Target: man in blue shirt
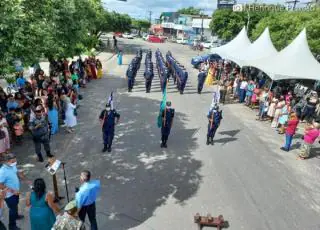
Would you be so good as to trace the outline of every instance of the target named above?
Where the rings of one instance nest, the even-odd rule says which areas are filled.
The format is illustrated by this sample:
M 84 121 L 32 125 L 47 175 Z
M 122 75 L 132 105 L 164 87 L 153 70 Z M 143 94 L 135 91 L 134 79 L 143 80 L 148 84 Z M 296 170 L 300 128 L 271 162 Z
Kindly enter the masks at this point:
M 6 192 L 5 200 L 7 205 L 9 209 L 9 230 L 17 230 L 21 229 L 16 226 L 16 220 L 24 218 L 22 215 L 18 215 L 19 194 L 20 184 L 19 178 L 24 180 L 24 176 L 23 174 L 18 172 L 17 168 L 17 164 L 16 157 L 14 154 L 7 154 L 5 157 L 5 163 L 0 169 L 0 189 Z
M 20 106 L 19 105 L 15 100 L 13 95 L 11 93 L 8 97 L 7 108 L 8 110 L 12 109 L 16 109 Z
M 91 226 L 91 230 L 96 230 L 98 229 L 97 225 L 96 216 L 96 207 L 95 202 L 100 192 L 100 181 L 98 180 L 90 180 L 91 178 L 91 174 L 89 171 L 85 170 L 81 173 L 80 180 L 82 184 L 75 196 L 76 204 L 79 211 L 78 215 L 81 221 L 85 222 L 85 218 L 88 213 L 88 215 Z
M 25 87 L 26 83 L 26 81 L 24 77 L 23 78 L 23 73 L 20 73 L 19 76 L 16 81 L 18 89 L 19 88 L 20 89 Z

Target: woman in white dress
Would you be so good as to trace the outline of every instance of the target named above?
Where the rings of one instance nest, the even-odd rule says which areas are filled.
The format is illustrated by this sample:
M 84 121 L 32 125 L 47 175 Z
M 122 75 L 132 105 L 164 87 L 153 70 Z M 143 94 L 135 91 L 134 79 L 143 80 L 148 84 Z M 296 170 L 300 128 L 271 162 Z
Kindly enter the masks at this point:
M 270 119 L 271 123 L 273 121 L 275 114 L 276 108 L 277 102 L 278 104 L 278 99 L 275 97 L 273 97 L 270 105 L 269 108 L 267 115 Z
M 0 155 L 1 155 L 6 152 L 6 151 L 10 149 L 10 139 L 8 129 L 8 125 L 3 113 L 1 111 L 0 113 L 0 130 L 3 132 L 0 141 Z
M 76 105 L 73 105 L 70 100 L 70 98 L 66 97 L 65 100 L 66 109 L 65 112 L 65 124 L 67 128 L 67 131 L 70 133 L 74 132 L 73 126 L 74 128 L 77 124 L 77 119 L 75 113 Z

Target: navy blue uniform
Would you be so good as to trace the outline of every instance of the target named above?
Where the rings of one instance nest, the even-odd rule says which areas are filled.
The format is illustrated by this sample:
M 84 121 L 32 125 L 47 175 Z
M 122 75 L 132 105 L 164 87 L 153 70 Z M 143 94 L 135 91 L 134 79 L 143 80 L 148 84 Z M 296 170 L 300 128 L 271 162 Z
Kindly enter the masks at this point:
M 151 88 L 152 80 L 154 76 L 153 69 L 149 68 L 151 69 L 147 69 L 144 74 L 145 82 L 146 92 L 149 93 Z
M 213 143 L 213 139 L 218 128 L 222 119 L 222 111 L 212 110 L 210 110 L 208 115 L 207 116 L 209 121 L 208 125 L 207 138 L 207 144 L 211 143 L 212 145 Z
M 134 80 L 134 70 L 132 66 L 129 66 L 129 67 L 126 74 L 127 75 L 128 83 L 128 92 L 131 92 L 133 88 Z
M 198 78 L 198 93 L 200 94 L 202 91 L 203 87 L 207 74 L 205 71 L 201 71 L 200 73 L 199 71 Z
M 187 81 L 188 77 L 188 73 L 187 72 L 183 70 L 182 72 L 181 70 L 180 85 L 180 89 L 179 87 L 180 94 L 183 94 Z
M 170 134 L 171 128 L 172 127 L 175 110 L 171 108 L 166 108 L 162 113 L 162 118 L 161 135 L 161 140 L 162 142 L 161 147 L 167 147 L 166 143 L 167 143 L 168 138 Z
M 115 126 L 116 122 L 120 119 L 120 114 L 115 111 L 117 110 L 111 110 L 108 112 L 107 110 L 103 110 L 100 115 L 99 118 L 103 123 L 102 128 L 103 136 L 103 140 L 105 148 L 106 149 L 108 149 L 109 153 L 111 150 L 112 143 L 114 136 Z

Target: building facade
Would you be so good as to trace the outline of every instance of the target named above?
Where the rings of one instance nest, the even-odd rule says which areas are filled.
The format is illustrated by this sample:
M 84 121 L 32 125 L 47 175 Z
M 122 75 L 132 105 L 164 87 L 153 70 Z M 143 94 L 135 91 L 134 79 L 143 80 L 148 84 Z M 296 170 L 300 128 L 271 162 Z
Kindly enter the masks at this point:
M 176 12 L 163 12 L 160 17 L 160 25 L 154 25 L 155 30 L 159 32 L 156 33 L 163 33 L 160 35 L 164 35 L 169 37 L 182 38 L 190 38 L 194 39 L 196 38 L 200 39 L 202 32 L 203 28 L 203 35 L 208 41 L 211 37 L 211 31 L 209 26 L 212 19 L 206 15 L 192 15 L 180 14 Z M 162 29 L 158 28 L 161 27 Z

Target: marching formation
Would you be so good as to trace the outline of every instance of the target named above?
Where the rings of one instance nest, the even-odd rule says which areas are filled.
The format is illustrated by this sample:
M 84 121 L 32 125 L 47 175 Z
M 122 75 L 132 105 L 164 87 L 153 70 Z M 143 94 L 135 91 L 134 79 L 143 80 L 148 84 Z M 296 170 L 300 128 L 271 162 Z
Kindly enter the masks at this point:
M 152 81 L 154 77 L 153 65 L 152 58 L 152 52 L 153 51 L 149 50 L 146 55 L 145 62 L 145 70 L 144 75 L 145 81 L 146 93 L 150 93 L 152 82 Z
M 172 76 L 173 76 L 174 82 L 175 83 L 180 94 L 183 94 L 187 81 L 188 77 L 188 73 L 184 68 L 172 55 L 170 51 L 168 51 L 166 55 L 166 59 L 168 68 Z
M 158 127 L 161 128 L 161 148 L 167 148 L 167 143 L 171 130 L 175 113 L 175 109 L 171 108 L 171 102 L 167 100 L 167 84 L 170 76 L 172 76 L 174 84 L 176 84 L 178 91 L 183 94 L 188 78 L 188 73 L 184 68 L 172 55 L 170 51 L 166 53 L 166 60 L 158 48 L 155 53 L 156 62 L 156 66 L 160 80 L 160 84 L 163 97 L 160 105 L 160 109 L 158 117 Z M 114 135 L 115 125 L 119 122 L 120 114 L 112 107 L 113 97 L 111 92 L 106 108 L 101 113 L 99 118 L 102 124 L 102 128 L 104 147 L 102 151 L 106 151 L 111 152 L 111 146 Z M 218 102 L 214 97 L 211 106 L 207 115 L 208 120 L 207 139 L 206 144 L 209 145 L 209 144 L 213 145 L 213 139 L 222 119 L 222 112 L 219 108 Z M 126 73 L 128 81 L 128 92 L 132 92 L 137 72 L 139 70 L 142 57 L 142 50 L 139 50 L 129 65 Z M 154 79 L 154 74 L 152 58 L 152 51 L 148 49 L 145 59 L 145 69 L 144 73 L 146 93 L 150 93 L 153 77 Z M 200 79 L 201 82 L 198 86 L 198 93 L 201 93 L 203 85 L 205 77 L 205 70 L 200 72 L 203 76 L 199 77 L 204 79 Z
M 133 87 L 134 85 L 135 79 L 137 72 L 140 68 L 140 66 L 142 58 L 142 50 L 138 50 L 136 55 L 131 62 L 128 67 L 126 74 L 128 82 L 128 92 L 132 92 Z
M 158 49 L 155 54 L 156 58 L 156 64 L 158 72 L 158 73 L 160 80 L 161 89 L 163 92 L 166 87 L 167 83 L 167 82 L 169 78 L 169 71 L 167 67 L 166 62 L 162 55 L 162 54 L 159 49 Z

